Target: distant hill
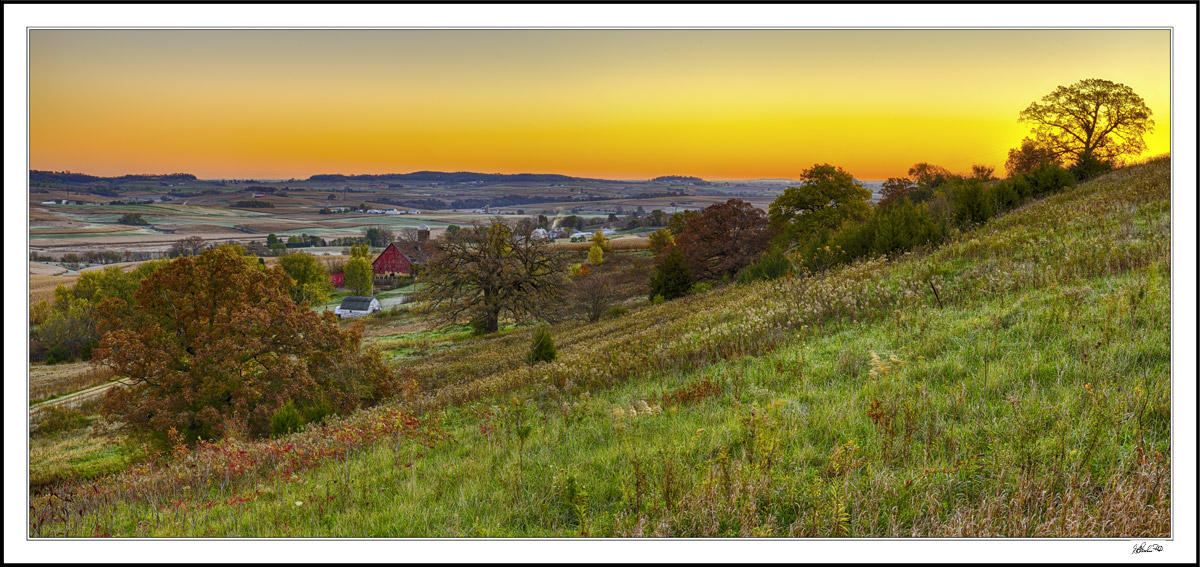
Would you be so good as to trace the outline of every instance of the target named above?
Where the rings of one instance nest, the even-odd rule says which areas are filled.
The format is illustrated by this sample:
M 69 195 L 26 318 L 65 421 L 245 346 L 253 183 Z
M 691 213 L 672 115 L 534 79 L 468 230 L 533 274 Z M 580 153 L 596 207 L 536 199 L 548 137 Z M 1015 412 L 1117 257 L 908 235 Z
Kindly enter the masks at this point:
M 186 181 L 197 181 L 197 176 L 190 174 L 183 173 L 161 174 L 135 174 L 116 177 L 102 177 L 66 171 L 60 172 L 36 170 L 30 170 L 30 181 L 41 183 L 84 183 L 107 182 L 114 183 L 136 181 L 169 181 L 173 182 Z
M 582 178 L 556 174 L 532 174 L 528 173 L 512 174 L 490 174 L 471 172 L 449 172 L 420 171 L 411 173 L 399 173 L 372 175 L 365 174 L 355 175 L 333 174 L 320 174 L 311 176 L 308 181 L 403 181 L 453 183 L 480 182 L 488 183 L 507 182 L 563 182 L 578 181 L 608 183 L 617 183 L 619 181 L 588 178 Z

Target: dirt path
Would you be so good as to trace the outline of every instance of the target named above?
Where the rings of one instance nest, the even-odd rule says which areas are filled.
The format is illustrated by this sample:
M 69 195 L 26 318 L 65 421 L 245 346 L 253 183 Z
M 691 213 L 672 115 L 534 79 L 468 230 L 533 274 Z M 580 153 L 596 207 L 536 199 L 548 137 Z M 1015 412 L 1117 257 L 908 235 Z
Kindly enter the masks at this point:
M 123 385 L 128 385 L 133 383 L 127 379 L 123 379 L 117 381 L 111 382 L 76 392 L 60 397 L 49 400 L 30 406 L 29 412 L 31 420 L 37 414 L 50 407 L 75 407 L 87 402 L 100 399 L 108 390 L 116 386 Z

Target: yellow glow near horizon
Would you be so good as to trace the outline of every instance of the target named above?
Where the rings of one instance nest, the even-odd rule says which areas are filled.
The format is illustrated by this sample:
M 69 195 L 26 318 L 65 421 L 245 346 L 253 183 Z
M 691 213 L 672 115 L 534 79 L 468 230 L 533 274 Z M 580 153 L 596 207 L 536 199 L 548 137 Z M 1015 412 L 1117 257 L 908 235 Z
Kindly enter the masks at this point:
M 1019 111 L 1059 86 L 1094 77 L 1127 84 L 1153 109 L 1156 129 L 1147 139 L 1147 156 L 1170 152 L 1170 47 L 1168 30 L 34 30 L 30 32 L 30 167 L 101 174 L 189 172 L 203 178 L 303 178 L 316 173 L 386 173 L 425 170 L 554 173 L 594 177 L 637 179 L 669 174 L 694 175 L 710 179 L 793 178 L 816 162 L 834 163 L 864 180 L 903 175 L 914 162 L 932 162 L 961 172 L 978 162 L 1002 170 L 1006 153 L 1030 130 L 1016 121 Z

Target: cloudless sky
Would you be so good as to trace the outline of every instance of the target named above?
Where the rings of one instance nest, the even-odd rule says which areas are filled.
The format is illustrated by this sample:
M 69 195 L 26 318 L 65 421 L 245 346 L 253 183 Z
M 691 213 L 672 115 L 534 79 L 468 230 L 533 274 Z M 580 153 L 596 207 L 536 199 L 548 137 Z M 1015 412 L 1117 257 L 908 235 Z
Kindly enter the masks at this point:
M 1157 124 L 1145 156 L 1170 152 L 1170 31 L 1155 30 L 31 30 L 30 35 L 30 168 L 105 174 L 188 172 L 203 178 L 301 179 L 316 173 L 389 173 L 421 170 L 550 173 L 636 180 L 673 173 L 712 179 L 795 178 L 814 163 L 832 162 L 864 180 L 901 176 L 916 162 L 931 162 L 962 173 L 976 162 L 1002 169 L 1007 150 L 1018 145 L 1030 128 L 1017 122 L 1017 113 L 1058 86 L 1093 77 L 1124 83 L 1145 99 Z

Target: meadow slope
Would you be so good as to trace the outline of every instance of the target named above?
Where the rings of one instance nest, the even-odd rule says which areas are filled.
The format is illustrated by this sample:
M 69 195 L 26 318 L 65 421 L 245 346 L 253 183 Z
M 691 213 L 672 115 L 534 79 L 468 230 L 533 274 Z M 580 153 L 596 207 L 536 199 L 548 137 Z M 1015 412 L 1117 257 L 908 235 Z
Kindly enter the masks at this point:
M 1166 537 L 1170 532 L 1170 161 L 1162 159 L 1122 170 L 1002 215 L 936 249 L 859 262 L 813 277 L 729 286 L 589 324 L 569 323 L 552 328 L 559 360 L 529 368 L 523 362 L 531 331 L 525 327 L 409 361 L 421 393 L 280 439 L 208 444 L 89 483 L 53 485 L 34 494 L 30 533 L 34 536 L 324 536 L 450 537 L 455 536 Z

